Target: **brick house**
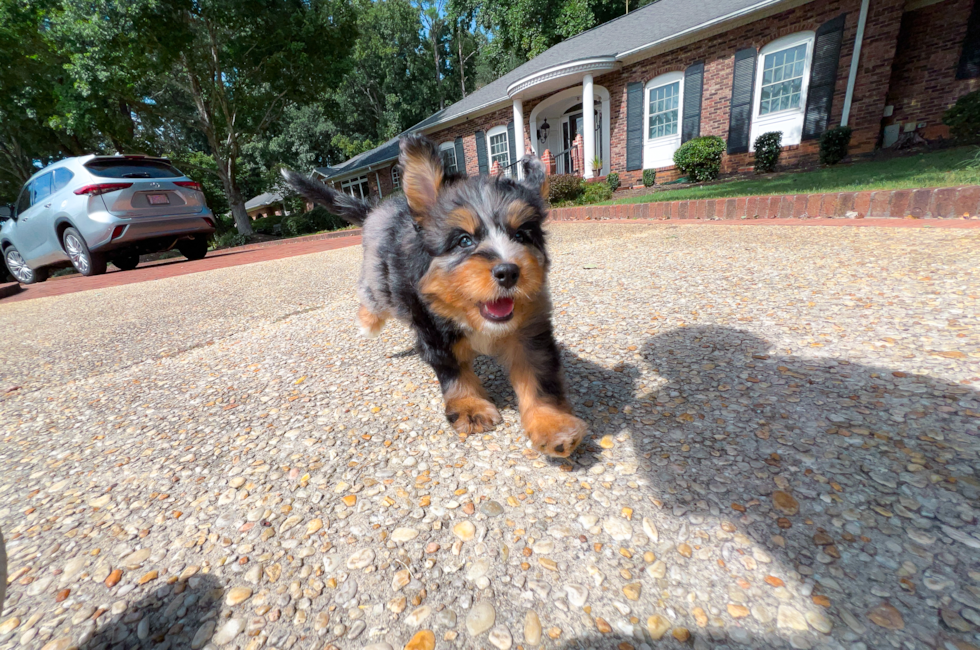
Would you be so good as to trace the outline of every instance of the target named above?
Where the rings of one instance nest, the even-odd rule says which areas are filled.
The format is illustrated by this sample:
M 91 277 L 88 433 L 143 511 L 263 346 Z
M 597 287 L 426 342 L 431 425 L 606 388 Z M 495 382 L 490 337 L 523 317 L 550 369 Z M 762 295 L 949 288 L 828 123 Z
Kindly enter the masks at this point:
M 781 131 L 784 150 L 781 162 L 785 167 L 816 162 L 819 134 L 836 125 L 852 127 L 851 154 L 859 157 L 896 142 L 903 133 L 916 132 L 929 139 L 947 136 L 941 114 L 961 96 L 980 87 L 980 0 L 660 0 L 565 41 L 409 129 L 427 134 L 440 148 L 447 168 L 473 174 L 516 172 L 513 164 L 527 149 L 551 158 L 554 171 L 591 177 L 617 171 L 624 185 L 639 183 L 643 169 L 658 169 L 658 180 L 677 176 L 671 157 L 682 142 L 700 135 L 718 135 L 727 141 L 723 173 L 752 167 L 754 139 L 763 132 Z M 399 187 L 397 138 L 335 167 L 317 169 L 318 176 L 346 192 L 385 196 Z M 602 166 L 593 170 L 592 159 L 599 158 Z

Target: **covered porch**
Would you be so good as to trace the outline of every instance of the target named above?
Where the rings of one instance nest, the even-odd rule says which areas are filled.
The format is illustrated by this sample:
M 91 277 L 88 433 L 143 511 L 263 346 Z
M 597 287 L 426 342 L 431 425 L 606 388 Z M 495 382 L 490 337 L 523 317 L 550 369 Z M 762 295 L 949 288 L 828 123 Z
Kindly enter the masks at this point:
M 523 143 L 523 132 L 517 144 L 518 151 L 531 150 L 549 165 L 551 174 L 574 174 L 587 179 L 608 174 L 610 170 L 610 93 L 605 87 L 594 84 L 593 73 L 611 71 L 619 64 L 609 56 L 575 62 L 541 72 L 516 82 L 509 87 L 508 92 L 513 101 L 515 123 L 524 124 L 524 102 L 544 97 L 535 103 L 526 122 L 531 142 Z M 581 83 L 568 87 L 575 78 L 581 79 Z M 593 162 L 597 158 L 602 162 L 597 168 Z

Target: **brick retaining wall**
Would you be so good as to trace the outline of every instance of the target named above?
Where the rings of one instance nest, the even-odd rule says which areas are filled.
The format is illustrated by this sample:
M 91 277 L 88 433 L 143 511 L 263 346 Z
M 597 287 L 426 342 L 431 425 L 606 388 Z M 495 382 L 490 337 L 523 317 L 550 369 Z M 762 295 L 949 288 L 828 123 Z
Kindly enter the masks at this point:
M 980 213 L 980 186 L 871 191 L 686 200 L 600 206 L 558 208 L 551 211 L 551 220 L 559 221 L 626 219 L 692 219 L 811 218 L 844 217 L 860 218 L 871 217 L 948 219 L 953 218 L 976 218 Z

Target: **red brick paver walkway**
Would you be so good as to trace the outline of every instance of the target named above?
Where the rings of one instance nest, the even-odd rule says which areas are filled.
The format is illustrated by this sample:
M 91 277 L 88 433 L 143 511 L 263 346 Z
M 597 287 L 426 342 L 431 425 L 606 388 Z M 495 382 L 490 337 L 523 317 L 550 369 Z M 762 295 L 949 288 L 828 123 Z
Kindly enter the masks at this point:
M 110 271 L 103 275 L 91 277 L 76 275 L 54 278 L 43 283 L 23 286 L 23 291 L 16 295 L 3 299 L 1 305 L 19 301 L 124 285 L 259 262 L 280 259 L 359 245 L 362 239 L 359 235 L 334 238 L 303 238 L 289 242 L 261 244 L 211 252 L 202 260 L 190 261 L 183 258 L 169 259 L 150 263 L 130 271 L 120 271 L 112 267 Z

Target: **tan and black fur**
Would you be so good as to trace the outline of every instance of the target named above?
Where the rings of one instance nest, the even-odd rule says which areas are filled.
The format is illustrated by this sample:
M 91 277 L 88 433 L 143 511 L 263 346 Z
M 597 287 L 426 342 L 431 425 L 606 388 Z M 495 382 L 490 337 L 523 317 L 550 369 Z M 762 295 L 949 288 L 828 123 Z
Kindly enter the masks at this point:
M 586 423 L 574 416 L 566 397 L 561 364 L 551 322 L 552 307 L 547 282 L 549 263 L 542 226 L 547 216 L 547 178 L 542 163 L 531 155 L 522 160 L 523 181 L 500 177 L 445 175 L 436 147 L 422 135 L 402 138 L 400 156 L 404 193 L 375 206 L 288 171 L 284 175 L 298 192 L 356 225 L 363 225 L 364 260 L 357 294 L 361 302 L 357 319 L 363 334 L 377 337 L 387 320 L 394 318 L 409 324 L 416 333 L 421 356 L 435 370 L 444 396 L 447 419 L 461 435 L 489 430 L 502 420 L 471 367 L 477 354 L 493 355 L 507 370 L 519 401 L 522 423 L 537 451 L 565 458 L 578 446 L 586 432 Z M 512 315 L 500 318 L 486 305 L 513 304 Z

